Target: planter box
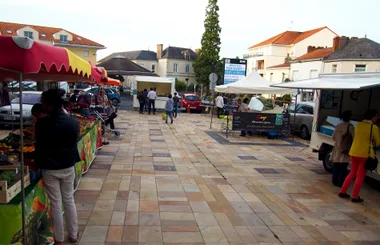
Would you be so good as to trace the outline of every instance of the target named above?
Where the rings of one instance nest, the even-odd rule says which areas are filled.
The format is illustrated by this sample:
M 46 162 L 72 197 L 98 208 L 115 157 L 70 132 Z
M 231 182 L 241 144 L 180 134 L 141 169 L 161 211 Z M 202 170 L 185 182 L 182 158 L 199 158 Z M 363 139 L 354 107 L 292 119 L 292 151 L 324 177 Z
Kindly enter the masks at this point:
M 21 179 L 15 183 L 10 187 L 8 187 L 7 182 L 7 181 L 0 180 L 0 202 L 1 204 L 5 204 L 9 202 L 17 195 L 21 192 Z M 24 187 L 25 187 L 29 186 L 30 182 L 29 168 L 27 166 L 25 167 L 24 168 Z M 20 171 L 21 166 L 0 166 L 0 170 L 12 170 L 19 169 Z

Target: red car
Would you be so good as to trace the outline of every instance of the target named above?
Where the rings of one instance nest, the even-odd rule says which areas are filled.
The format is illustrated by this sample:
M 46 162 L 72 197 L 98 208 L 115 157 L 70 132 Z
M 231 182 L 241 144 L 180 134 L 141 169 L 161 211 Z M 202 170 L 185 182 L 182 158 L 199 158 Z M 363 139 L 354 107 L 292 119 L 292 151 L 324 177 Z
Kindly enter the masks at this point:
M 185 109 L 186 111 L 189 106 L 190 110 L 199 111 L 203 110 L 202 109 L 201 105 L 200 107 L 201 101 L 201 100 L 198 95 L 194 94 L 183 94 L 183 97 L 181 101 L 181 105 L 180 107 Z

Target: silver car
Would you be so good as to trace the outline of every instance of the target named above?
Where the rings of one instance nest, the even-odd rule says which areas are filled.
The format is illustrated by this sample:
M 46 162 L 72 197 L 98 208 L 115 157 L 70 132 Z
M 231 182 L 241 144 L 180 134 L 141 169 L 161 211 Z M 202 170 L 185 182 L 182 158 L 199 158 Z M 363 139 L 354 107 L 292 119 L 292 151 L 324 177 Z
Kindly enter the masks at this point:
M 11 105 L 7 106 L 0 107 L 0 124 L 7 125 L 20 125 L 20 106 L 19 101 L 20 103 L 19 92 L 14 94 L 16 97 L 11 101 Z M 33 117 L 31 113 L 31 110 L 34 104 L 41 103 L 41 97 L 42 91 L 26 91 L 22 93 L 23 97 L 23 122 L 27 125 L 32 123 Z
M 293 104 L 289 105 L 288 110 L 291 116 L 290 117 L 290 126 L 292 131 L 300 134 L 301 139 L 309 139 L 310 137 L 310 133 L 312 129 L 315 102 L 301 102 L 296 104 Z

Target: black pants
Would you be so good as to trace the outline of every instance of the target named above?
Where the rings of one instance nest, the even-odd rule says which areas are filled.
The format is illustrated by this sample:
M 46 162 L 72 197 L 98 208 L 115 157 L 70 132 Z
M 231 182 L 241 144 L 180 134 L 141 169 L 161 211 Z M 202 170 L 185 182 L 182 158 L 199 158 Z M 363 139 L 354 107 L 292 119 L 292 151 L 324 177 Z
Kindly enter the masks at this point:
M 149 99 L 149 115 L 151 112 L 152 106 L 153 108 L 153 114 L 155 114 L 155 100 L 153 100 Z
M 145 100 L 144 105 L 144 110 L 148 112 L 149 108 L 149 100 L 147 100 L 149 99 Z
M 114 118 L 109 118 L 105 121 L 105 125 L 108 126 L 109 124 L 111 129 L 115 129 L 114 120 Z
M 223 114 L 223 108 L 219 108 L 218 106 L 217 111 L 217 115 L 219 119 L 221 117 L 219 116 Z
M 335 163 L 333 164 L 333 168 L 332 183 L 336 186 L 342 187 L 340 186 L 342 186 L 347 175 L 347 168 L 349 163 Z
M 145 104 L 145 102 L 140 102 L 140 108 L 139 112 L 142 113 L 143 113 Z

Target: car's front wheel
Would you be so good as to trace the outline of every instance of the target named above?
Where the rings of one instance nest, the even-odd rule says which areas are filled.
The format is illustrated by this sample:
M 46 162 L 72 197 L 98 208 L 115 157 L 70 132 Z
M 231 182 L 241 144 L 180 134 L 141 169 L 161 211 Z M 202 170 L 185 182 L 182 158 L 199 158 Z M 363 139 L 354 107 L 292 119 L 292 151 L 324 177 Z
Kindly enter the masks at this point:
M 300 130 L 300 137 L 305 140 L 309 139 L 310 138 L 310 134 L 308 129 L 306 125 L 302 125 L 302 126 Z
M 332 152 L 327 152 L 324 157 L 323 162 L 323 166 L 326 171 L 331 173 L 333 170 L 333 169 Z
M 112 99 L 112 102 L 113 106 L 118 106 L 119 105 L 119 101 L 116 99 Z

